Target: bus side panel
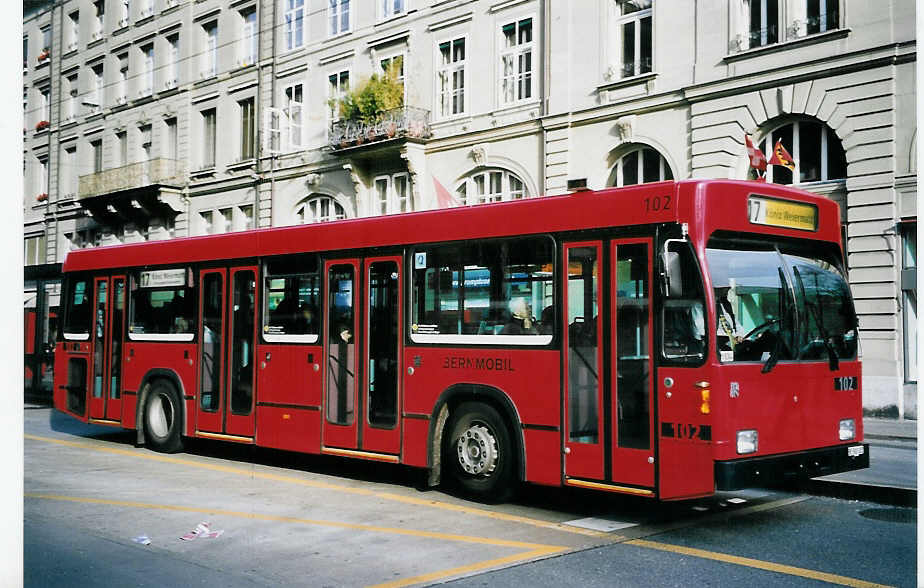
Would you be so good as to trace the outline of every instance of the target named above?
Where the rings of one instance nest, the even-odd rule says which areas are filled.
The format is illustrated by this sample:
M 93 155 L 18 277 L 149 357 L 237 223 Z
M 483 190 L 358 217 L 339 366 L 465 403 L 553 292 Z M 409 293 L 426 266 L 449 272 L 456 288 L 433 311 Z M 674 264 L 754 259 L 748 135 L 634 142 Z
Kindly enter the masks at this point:
M 715 489 L 712 439 L 713 421 L 710 406 L 710 414 L 703 414 L 703 398 L 701 389 L 694 385 L 704 376 L 702 370 L 663 367 L 659 369 L 656 389 L 658 394 L 659 483 L 658 496 L 664 500 L 683 499 L 711 495 Z
M 412 466 L 423 467 L 427 467 L 428 463 L 428 449 L 427 445 L 429 432 L 429 427 L 430 423 L 429 419 L 415 418 L 404 418 L 403 423 L 402 450 L 402 463 Z
M 552 441 L 551 447 L 533 444 L 542 454 L 533 457 L 527 444 L 527 467 L 542 480 L 550 480 L 550 473 L 543 468 L 554 468 L 555 484 L 560 483 L 560 434 L 558 430 L 561 420 L 560 355 L 556 350 L 521 348 L 478 348 L 410 347 L 405 349 L 404 366 L 413 367 L 413 374 L 404 373 L 404 412 L 418 415 L 431 415 L 436 402 L 444 391 L 457 384 L 481 385 L 499 390 L 511 400 L 521 425 L 538 425 L 549 429 L 552 434 L 545 436 L 544 442 Z M 411 455 L 422 451 L 423 461 L 422 465 L 426 465 L 426 445 L 428 422 L 418 419 L 405 419 L 405 462 L 414 465 Z M 541 460 L 546 465 L 531 467 L 532 460 Z M 421 437 L 418 428 L 424 431 Z M 479 400 L 477 395 L 470 399 Z
M 88 414 L 86 408 L 86 399 L 90 375 L 90 348 L 88 342 L 68 342 L 57 343 L 55 355 L 55 366 L 53 400 L 55 408 L 84 422 L 88 422 Z M 82 414 L 75 410 L 70 410 L 69 401 L 75 403 L 74 407 L 84 404 Z M 71 397 L 72 393 L 82 398 Z M 73 387 L 80 385 L 82 390 Z M 69 388 L 74 388 L 70 392 Z M 80 369 L 82 365 L 82 374 Z
M 524 434 L 526 449 L 526 480 L 533 483 L 556 486 L 560 485 L 562 481 L 561 450 L 561 433 L 557 430 L 541 430 L 526 428 Z
M 853 443 L 863 440 L 863 427 L 861 389 L 862 376 L 860 361 L 841 361 L 837 371 L 830 371 L 827 362 L 823 363 L 814 379 L 811 396 L 801 393 L 806 428 L 804 432 L 806 448 L 824 447 L 844 443 Z M 839 424 L 842 419 L 854 419 L 856 436 L 851 441 L 841 441 L 838 436 Z
M 258 378 L 257 382 L 256 441 L 261 446 L 300 452 L 319 453 L 321 436 L 320 387 L 321 371 L 313 369 L 322 356 L 320 346 L 292 345 L 274 345 L 262 344 L 257 347 Z
M 319 407 L 321 402 L 321 369 L 315 370 L 314 365 L 320 366 L 322 355 L 321 346 L 291 345 L 264 345 L 258 345 L 257 352 L 258 375 L 257 388 L 257 403 L 267 403 Z
M 187 399 L 195 401 L 197 387 L 197 346 L 190 342 L 176 342 L 126 341 L 123 357 L 123 377 L 122 384 L 123 390 L 133 391 L 140 395 L 143 378 L 153 370 L 174 374 L 180 381 L 181 389 L 177 391 Z M 194 413 L 188 412 L 189 406 L 187 401 L 186 428 L 184 435 L 193 435 L 195 431 L 195 422 Z M 130 427 L 125 417 L 129 416 L 128 407 L 123 407 L 123 427 Z M 130 420 L 134 420 L 134 407 L 131 407 Z M 136 397 L 136 402 L 141 399 Z

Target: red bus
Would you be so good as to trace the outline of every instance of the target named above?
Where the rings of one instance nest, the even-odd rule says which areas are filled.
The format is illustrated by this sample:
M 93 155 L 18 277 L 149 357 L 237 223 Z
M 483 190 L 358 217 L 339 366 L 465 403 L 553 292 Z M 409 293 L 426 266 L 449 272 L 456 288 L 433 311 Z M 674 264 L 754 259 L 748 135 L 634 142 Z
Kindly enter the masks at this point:
M 863 442 L 857 319 L 845 274 L 837 203 L 795 189 L 756 182 L 690 180 L 425 212 L 73 251 L 65 259 L 64 316 L 55 357 L 55 407 L 81 420 L 137 430 L 138 441 L 162 452 L 180 451 L 186 438 L 209 438 L 293 451 L 399 463 L 429 469 L 431 485 L 448 481 L 477 496 L 497 501 L 520 482 L 589 488 L 668 500 L 693 498 L 794 477 L 815 476 L 869 467 L 868 446 Z

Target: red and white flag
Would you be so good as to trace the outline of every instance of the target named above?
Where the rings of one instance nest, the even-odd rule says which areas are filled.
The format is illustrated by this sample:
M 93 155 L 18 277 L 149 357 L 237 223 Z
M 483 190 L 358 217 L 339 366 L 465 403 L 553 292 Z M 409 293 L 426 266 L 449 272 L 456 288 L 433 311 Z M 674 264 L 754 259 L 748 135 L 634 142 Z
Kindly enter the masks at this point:
M 767 163 L 771 165 L 781 165 L 793 171 L 795 170 L 795 162 L 789 153 L 782 145 L 779 139 L 774 146 L 772 155 L 770 159 Z
M 765 156 L 761 150 L 754 146 L 749 136 L 746 133 L 745 138 L 745 143 L 750 167 L 758 170 L 765 171 L 767 167 L 768 162 Z

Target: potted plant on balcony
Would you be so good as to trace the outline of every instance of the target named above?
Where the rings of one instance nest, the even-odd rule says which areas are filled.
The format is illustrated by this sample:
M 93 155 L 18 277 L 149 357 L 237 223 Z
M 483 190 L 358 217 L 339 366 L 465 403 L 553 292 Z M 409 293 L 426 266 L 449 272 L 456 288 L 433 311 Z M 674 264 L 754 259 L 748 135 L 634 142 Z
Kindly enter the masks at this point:
M 41 53 L 37 56 L 37 61 L 38 63 L 42 63 L 50 57 L 50 49 L 48 48 L 44 48 Z
M 49 121 L 45 120 L 41 120 L 36 124 L 35 129 L 37 132 L 40 131 L 47 129 L 50 125 Z
M 353 89 L 340 98 L 330 100 L 330 106 L 335 108 L 343 122 L 351 132 L 346 133 L 341 141 L 341 145 L 350 139 L 358 145 L 366 141 L 375 141 L 383 131 L 381 123 L 385 112 L 403 107 L 404 87 L 398 80 L 397 67 L 390 67 L 383 75 L 376 74 L 362 81 Z
M 46 201 L 48 197 L 48 193 L 41 193 L 37 195 L 36 199 L 38 202 L 42 202 Z

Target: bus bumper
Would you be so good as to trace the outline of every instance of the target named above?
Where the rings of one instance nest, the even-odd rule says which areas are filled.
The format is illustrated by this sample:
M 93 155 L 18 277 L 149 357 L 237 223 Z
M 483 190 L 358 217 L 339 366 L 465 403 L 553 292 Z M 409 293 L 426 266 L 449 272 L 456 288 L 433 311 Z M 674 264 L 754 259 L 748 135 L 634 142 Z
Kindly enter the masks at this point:
M 716 489 L 720 491 L 737 490 L 751 487 L 777 485 L 786 482 L 811 478 L 866 468 L 869 468 L 869 446 L 865 443 L 854 444 L 803 451 L 795 453 L 748 458 L 731 461 L 715 462 L 715 475 Z

